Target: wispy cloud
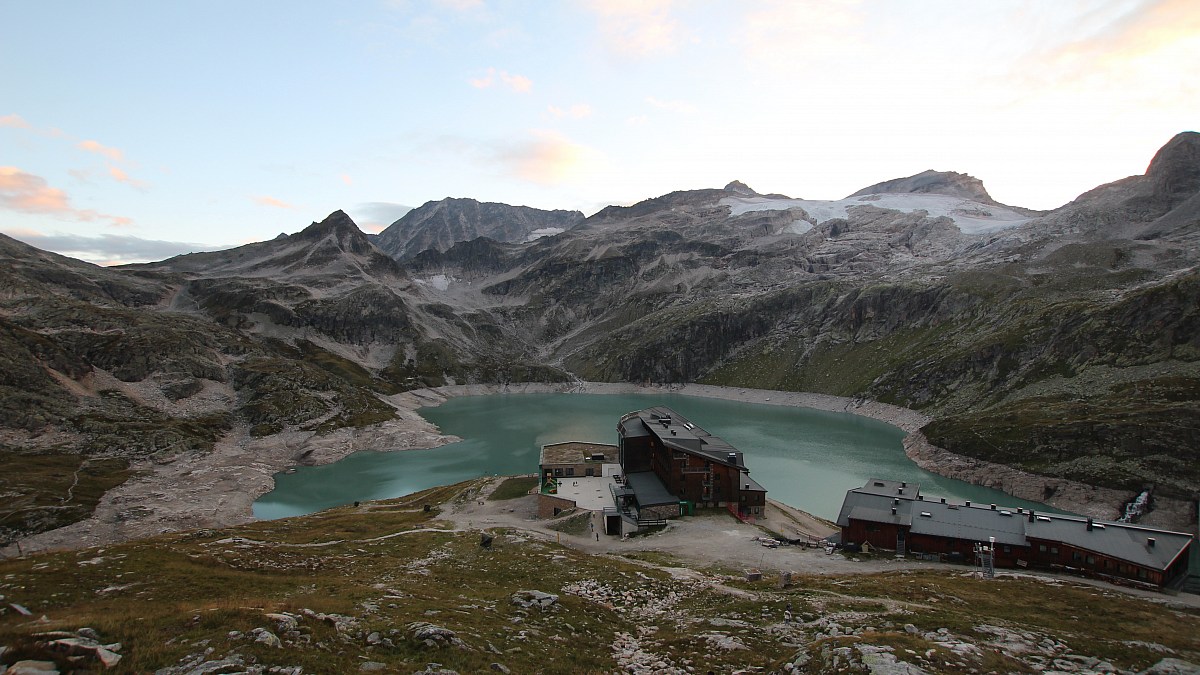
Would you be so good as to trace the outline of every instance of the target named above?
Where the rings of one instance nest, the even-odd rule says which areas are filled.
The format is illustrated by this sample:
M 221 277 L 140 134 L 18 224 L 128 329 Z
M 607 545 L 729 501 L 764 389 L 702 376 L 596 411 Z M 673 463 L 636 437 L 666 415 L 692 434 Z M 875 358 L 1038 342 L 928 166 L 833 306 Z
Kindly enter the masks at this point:
M 679 21 L 671 13 L 673 0 L 589 0 L 586 5 L 597 17 L 599 30 L 607 46 L 613 51 L 623 56 L 643 57 L 672 52 L 689 39 L 687 32 L 681 27 Z
M 353 181 L 352 177 L 348 174 L 344 173 L 340 175 L 340 179 L 344 185 L 350 186 L 353 185 Z
M 483 77 L 468 79 L 470 85 L 479 89 L 485 89 L 500 84 L 515 92 L 526 93 L 532 89 L 533 81 L 527 77 L 492 68 L 488 68 Z
M 112 226 L 127 226 L 132 224 L 131 218 L 106 214 L 89 209 L 77 209 L 71 205 L 69 196 L 62 189 L 51 187 L 45 179 L 11 166 L 2 166 L 0 170 L 0 207 L 19 212 L 50 215 L 88 222 L 99 220 L 107 220 Z
M 519 178 L 543 185 L 555 185 L 563 183 L 580 171 L 593 153 L 590 149 L 571 140 L 559 132 L 546 130 L 533 130 L 527 139 L 502 146 L 496 152 L 496 159 L 506 166 Z
M 386 202 L 366 202 L 355 206 L 348 211 L 356 223 L 364 232 L 378 233 L 412 210 L 412 207 L 396 203 Z
M 291 204 L 270 196 L 263 195 L 253 197 L 253 201 L 261 205 L 281 209 L 291 209 L 296 208 Z
M 548 106 L 548 111 L 553 117 L 562 119 L 566 117 L 578 119 L 589 117 L 592 113 L 592 109 L 590 105 L 582 103 L 578 103 L 565 108 L 553 105 Z
M 31 128 L 31 125 L 19 115 L 15 114 L 0 116 L 0 127 L 24 128 L 27 129 Z
M 1096 8 L 1075 32 L 1058 34 L 1063 38 L 1043 50 L 1032 53 L 1027 61 L 1017 64 L 1016 71 L 1023 80 L 1036 79 L 1047 85 L 1089 86 L 1096 83 L 1111 88 L 1114 80 L 1154 87 L 1171 86 L 1196 91 L 1196 77 L 1200 72 L 1200 13 L 1194 0 L 1142 0 L 1142 2 L 1113 4 Z
M 463 12 L 477 11 L 485 8 L 485 4 L 484 0 L 437 0 L 437 4 L 443 7 L 450 9 L 454 11 Z
M 114 161 L 119 162 L 124 160 L 124 152 L 116 148 L 106 146 L 94 140 L 84 140 L 77 145 L 77 147 L 86 151 L 102 155 Z
M 684 114 L 694 114 L 697 110 L 696 106 L 689 102 L 681 100 L 665 100 L 650 96 L 645 99 L 646 103 L 658 109 Z
M 179 242 L 145 239 L 133 236 L 106 234 L 98 236 L 87 236 L 57 233 L 45 234 L 29 229 L 8 229 L 4 233 L 37 248 L 102 265 L 111 265 L 155 261 L 190 252 L 217 250 L 228 247 L 184 242 Z
M 147 186 L 145 182 L 132 178 L 122 169 L 114 165 L 109 164 L 107 168 L 110 176 L 117 181 L 139 189 L 145 189 Z
M 849 60 L 845 56 L 862 47 L 858 28 L 865 20 L 859 0 L 769 0 L 757 4 L 746 14 L 740 27 L 734 34 L 734 39 L 755 68 L 805 72 L 818 65 L 833 62 L 839 63 Z

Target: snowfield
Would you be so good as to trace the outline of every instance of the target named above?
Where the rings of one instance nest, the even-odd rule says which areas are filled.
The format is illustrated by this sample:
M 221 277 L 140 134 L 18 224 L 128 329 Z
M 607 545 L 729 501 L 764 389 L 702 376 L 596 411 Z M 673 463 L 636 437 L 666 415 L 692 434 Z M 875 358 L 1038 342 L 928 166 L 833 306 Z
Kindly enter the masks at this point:
M 731 207 L 731 217 L 754 211 L 779 211 L 797 208 L 803 209 L 816 224 L 839 218 L 849 218 L 849 208 L 857 206 L 871 206 L 905 212 L 926 211 L 929 217 L 945 216 L 952 219 L 962 233 L 977 234 L 1012 228 L 1026 223 L 1032 218 L 1006 207 L 990 205 L 947 195 L 916 193 L 880 193 L 833 201 L 794 199 L 775 199 L 761 196 L 724 198 L 718 204 Z M 808 231 L 812 226 L 807 220 L 798 219 L 785 229 L 786 232 L 801 233 Z

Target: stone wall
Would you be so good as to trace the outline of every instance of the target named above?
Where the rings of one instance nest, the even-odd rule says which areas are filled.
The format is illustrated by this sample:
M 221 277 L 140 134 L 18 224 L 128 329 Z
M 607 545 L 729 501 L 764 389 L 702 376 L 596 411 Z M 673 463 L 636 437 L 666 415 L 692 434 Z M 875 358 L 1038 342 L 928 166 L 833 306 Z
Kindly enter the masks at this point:
M 576 508 L 576 502 L 559 497 L 543 494 L 539 494 L 538 505 L 538 518 L 545 519 L 552 518 L 559 514 L 555 512 L 555 508 L 560 512 L 569 509 Z

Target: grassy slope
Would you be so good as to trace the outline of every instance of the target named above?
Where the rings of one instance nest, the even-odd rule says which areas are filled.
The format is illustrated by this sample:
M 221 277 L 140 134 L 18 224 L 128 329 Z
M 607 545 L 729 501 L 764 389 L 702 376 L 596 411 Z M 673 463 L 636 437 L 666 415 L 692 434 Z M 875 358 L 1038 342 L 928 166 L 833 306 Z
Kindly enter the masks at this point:
M 30 609 L 37 621 L 0 606 L 0 644 L 11 648 L 2 661 L 53 656 L 38 647 L 34 632 L 91 626 L 108 642 L 122 642 L 120 672 L 148 672 L 212 648 L 212 660 L 235 652 L 262 665 L 303 666 L 306 672 L 351 672 L 365 659 L 408 673 L 434 661 L 461 672 L 482 672 L 498 661 L 516 672 L 589 672 L 614 670 L 613 644 L 626 633 L 659 658 L 681 668 L 689 664 L 722 671 L 753 666 L 776 669 L 803 651 L 811 657 L 810 672 L 826 671 L 836 648 L 861 642 L 892 647 L 897 655 L 932 672 L 965 672 L 971 669 L 1024 672 L 1022 663 L 982 648 L 978 654 L 957 655 L 923 634 L 944 627 L 954 639 L 981 642 L 984 622 L 1052 640 L 1127 668 L 1144 668 L 1163 655 L 1134 641 L 1154 642 L 1194 661 L 1200 659 L 1200 638 L 1194 630 L 1200 612 L 1169 610 L 1148 602 L 1086 587 L 1024 579 L 981 581 L 957 571 L 908 572 L 847 577 L 796 577 L 792 586 L 780 590 L 773 578 L 751 584 L 707 569 L 704 582 L 677 580 L 654 566 L 654 555 L 639 555 L 644 561 L 586 554 L 500 530 L 491 551 L 479 547 L 479 532 L 443 532 L 438 513 L 454 500 L 472 498 L 473 484 L 431 490 L 400 499 L 218 531 L 197 531 L 121 545 L 0 562 L 0 594 Z M 434 649 L 410 639 L 406 625 L 423 620 L 454 630 L 467 647 Z M 263 613 L 306 610 L 342 615 L 342 629 L 316 618 L 301 617 L 297 633 L 282 632 Z M 520 609 L 509 598 L 523 588 L 560 594 L 557 609 Z M 258 627 L 279 633 L 285 648 L 269 647 L 244 636 Z M 856 636 L 817 636 L 822 619 L 861 633 Z M 783 610 L 789 603 L 803 625 L 782 623 Z M 746 648 L 719 648 L 719 637 L 732 637 Z M 372 631 L 391 641 L 391 646 L 366 644 Z M 1095 621 L 1100 615 L 1123 616 L 1121 623 Z M 714 581 L 733 592 L 714 590 Z M 903 630 L 911 622 L 919 634 Z

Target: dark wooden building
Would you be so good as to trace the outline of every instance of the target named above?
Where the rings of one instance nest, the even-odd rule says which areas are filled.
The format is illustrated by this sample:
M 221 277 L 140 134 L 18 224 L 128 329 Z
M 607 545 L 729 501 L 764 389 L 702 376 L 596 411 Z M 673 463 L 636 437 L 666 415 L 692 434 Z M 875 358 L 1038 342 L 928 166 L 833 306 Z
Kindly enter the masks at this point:
M 766 503 L 766 490 L 750 477 L 742 453 L 722 439 L 712 435 L 666 407 L 655 407 L 623 415 L 617 426 L 619 463 L 631 486 L 650 483 L 651 479 L 662 485 L 662 491 L 674 497 L 675 516 L 682 509 L 714 507 L 728 508 L 742 516 L 761 516 Z
M 918 485 L 872 478 L 865 486 L 848 491 L 837 520 L 843 543 L 868 543 L 873 547 L 905 553 L 937 555 L 942 558 L 972 562 L 976 546 L 993 544 L 996 567 L 1037 568 L 1070 571 L 1115 581 L 1129 581 L 1161 588 L 1181 580 L 1187 576 L 1192 535 L 1123 523 L 986 504 L 955 503 L 942 499 L 926 499 Z

